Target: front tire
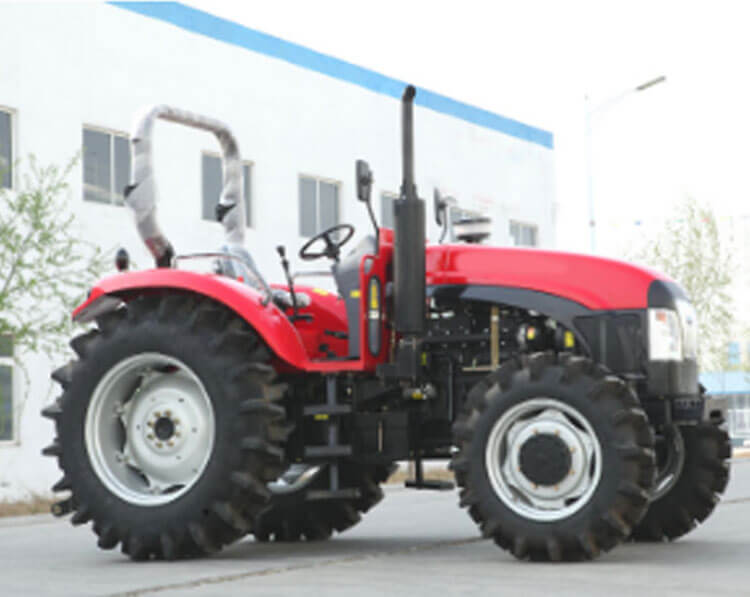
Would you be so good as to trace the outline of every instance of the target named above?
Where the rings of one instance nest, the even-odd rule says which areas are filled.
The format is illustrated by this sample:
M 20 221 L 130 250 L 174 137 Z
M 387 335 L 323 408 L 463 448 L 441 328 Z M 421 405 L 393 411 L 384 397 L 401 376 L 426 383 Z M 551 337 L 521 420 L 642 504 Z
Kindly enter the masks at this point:
M 461 489 L 461 505 L 468 508 L 473 519 L 480 525 L 483 534 L 520 559 L 561 561 L 591 559 L 626 539 L 645 511 L 655 470 L 653 435 L 637 399 L 623 382 L 586 358 L 540 353 L 530 356 L 523 367 L 510 360 L 470 391 L 466 406 L 453 427 L 458 450 L 450 463 Z
M 214 552 L 250 531 L 253 519 L 270 496 L 265 485 L 283 471 L 281 443 L 287 434 L 283 409 L 273 402 L 281 398 L 285 387 L 274 384 L 269 352 L 247 324 L 221 305 L 185 294 L 139 296 L 120 309 L 97 318 L 97 327 L 70 342 L 78 357 L 52 374 L 64 389 L 62 396 L 42 413 L 55 421 L 57 438 L 43 453 L 56 457 L 64 475 L 52 490 L 71 492 L 71 497 L 56 508 L 73 510 L 72 524 L 92 522 L 101 549 L 119 546 L 133 559 L 192 557 Z
M 696 425 L 679 427 L 676 432 L 680 434 L 681 442 L 670 443 L 663 448 L 666 453 L 661 458 L 665 464 L 671 461 L 669 451 L 672 446 L 682 449 L 681 465 L 674 481 L 667 490 L 651 501 L 645 517 L 634 529 L 632 538 L 637 541 L 655 541 L 674 540 L 688 533 L 712 513 L 729 480 L 729 467 L 728 460 L 731 456 L 731 440 L 721 423 L 706 422 Z

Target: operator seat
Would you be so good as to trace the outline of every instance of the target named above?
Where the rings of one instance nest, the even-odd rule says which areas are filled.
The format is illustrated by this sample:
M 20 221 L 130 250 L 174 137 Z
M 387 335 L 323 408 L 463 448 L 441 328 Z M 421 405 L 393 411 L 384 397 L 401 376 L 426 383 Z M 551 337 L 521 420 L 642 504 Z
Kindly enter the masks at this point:
M 348 326 L 348 358 L 358 358 L 360 354 L 360 303 L 359 270 L 361 258 L 365 255 L 375 253 L 376 249 L 375 239 L 374 235 L 368 235 L 361 240 L 342 260 L 333 264 L 332 271 L 339 293 L 345 302 Z

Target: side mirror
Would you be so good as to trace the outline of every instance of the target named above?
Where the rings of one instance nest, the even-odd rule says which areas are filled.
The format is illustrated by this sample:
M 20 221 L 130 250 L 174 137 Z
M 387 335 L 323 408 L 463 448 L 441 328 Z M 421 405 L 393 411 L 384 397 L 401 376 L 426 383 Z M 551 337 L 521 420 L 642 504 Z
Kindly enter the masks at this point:
M 356 163 L 356 174 L 355 172 L 357 191 L 357 196 L 359 200 L 366 203 L 370 202 L 373 177 L 369 164 L 364 160 L 357 160 Z

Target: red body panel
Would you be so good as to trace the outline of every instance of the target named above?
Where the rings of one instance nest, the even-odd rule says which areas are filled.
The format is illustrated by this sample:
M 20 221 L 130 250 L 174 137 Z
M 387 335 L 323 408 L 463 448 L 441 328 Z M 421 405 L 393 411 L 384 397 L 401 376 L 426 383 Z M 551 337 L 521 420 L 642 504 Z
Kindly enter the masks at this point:
M 284 313 L 270 301 L 264 308 L 261 294 L 241 282 L 222 276 L 197 273 L 185 270 L 169 269 L 155 269 L 114 275 L 103 279 L 94 287 L 87 301 L 75 309 L 73 313 L 74 319 L 80 318 L 97 300 L 106 295 L 116 295 L 126 300 L 131 292 L 146 289 L 178 289 L 190 291 L 209 297 L 228 306 L 250 323 L 263 338 L 278 358 L 296 367 L 305 368 L 309 360 L 302 341 L 299 334 Z
M 299 319 L 293 323 L 304 345 L 307 355 L 312 359 L 321 359 L 329 357 L 326 353 L 320 350 L 321 345 L 327 345 L 329 351 L 333 353 L 338 357 L 345 357 L 348 352 L 348 340 L 337 338 L 325 332 L 330 331 L 347 333 L 348 329 L 345 306 L 343 299 L 334 293 L 314 287 L 295 285 L 296 294 L 305 293 L 311 298 L 311 305 L 299 309 L 300 315 L 310 315 L 313 320 Z M 273 284 L 272 287 L 288 290 L 288 286 Z M 290 307 L 287 311 L 287 315 L 291 315 L 293 311 Z
M 100 280 L 86 301 L 73 312 L 74 319 L 86 320 L 108 294 L 127 300 L 133 293 L 145 290 L 166 288 L 187 290 L 209 297 L 230 307 L 254 327 L 286 369 L 314 372 L 373 371 L 377 363 L 386 361 L 389 351 L 390 335 L 384 306 L 388 267 L 393 256 L 393 231 L 381 228 L 379 254 L 362 256 L 360 267 L 360 357 L 355 360 L 341 360 L 347 353 L 347 341 L 325 334 L 325 330 L 348 331 L 344 301 L 335 294 L 309 287 L 296 287 L 311 296 L 312 304 L 300 312 L 313 316 L 312 321 L 299 320 L 292 324 L 286 314 L 272 303 L 263 307 L 261 295 L 246 285 L 226 277 L 173 269 L 161 269 L 119 274 Z M 649 286 L 654 279 L 667 279 L 652 271 L 622 262 L 592 256 L 519 248 L 502 248 L 458 244 L 426 246 L 426 276 L 428 285 L 483 285 L 522 288 L 558 296 L 578 303 L 592 310 L 638 309 L 647 308 Z M 368 343 L 368 315 L 373 313 L 367 297 L 370 279 L 377 276 L 380 282 L 379 308 L 380 352 L 371 355 Z M 339 358 L 331 359 L 319 348 L 323 343 Z
M 592 310 L 638 309 L 647 307 L 648 287 L 654 279 L 668 279 L 653 271 L 620 261 L 592 256 L 532 249 L 491 247 L 475 245 L 458 244 L 448 245 L 428 246 L 426 256 L 427 284 L 488 285 L 522 288 L 547 293 L 574 301 Z

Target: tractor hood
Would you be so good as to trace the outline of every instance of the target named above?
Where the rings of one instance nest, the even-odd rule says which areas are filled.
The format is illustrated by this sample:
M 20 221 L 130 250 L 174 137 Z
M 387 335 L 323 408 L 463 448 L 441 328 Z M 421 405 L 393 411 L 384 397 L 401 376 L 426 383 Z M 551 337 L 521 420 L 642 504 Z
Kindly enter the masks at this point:
M 662 284 L 651 285 L 656 279 L 674 286 L 669 278 L 649 269 L 624 262 L 595 256 L 535 249 L 505 248 L 471 245 L 435 245 L 427 247 L 427 284 L 432 285 L 470 285 L 497 286 L 526 289 L 557 296 L 576 302 L 591 310 L 644 309 L 649 305 L 649 291 Z

